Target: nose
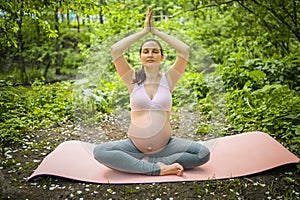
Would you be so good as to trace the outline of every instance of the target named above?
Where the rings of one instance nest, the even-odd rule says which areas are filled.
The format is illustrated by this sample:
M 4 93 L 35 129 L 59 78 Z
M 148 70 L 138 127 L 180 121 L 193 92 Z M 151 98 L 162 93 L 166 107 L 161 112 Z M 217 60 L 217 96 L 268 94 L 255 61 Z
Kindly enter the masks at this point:
M 148 53 L 152 56 L 154 53 L 155 52 L 151 51 Z
M 153 52 L 149 52 L 147 56 L 150 57 L 154 56 L 153 55 Z

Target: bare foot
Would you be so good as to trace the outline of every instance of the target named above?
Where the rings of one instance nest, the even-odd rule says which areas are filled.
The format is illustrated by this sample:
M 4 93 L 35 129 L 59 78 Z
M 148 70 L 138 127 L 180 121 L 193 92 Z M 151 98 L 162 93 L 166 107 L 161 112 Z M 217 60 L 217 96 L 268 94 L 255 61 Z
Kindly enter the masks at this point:
M 161 175 L 173 175 L 182 176 L 184 170 L 183 166 L 178 163 L 176 163 L 169 165 L 165 165 L 164 163 L 158 162 L 159 163 L 155 163 L 160 166 L 161 169 L 160 174 Z

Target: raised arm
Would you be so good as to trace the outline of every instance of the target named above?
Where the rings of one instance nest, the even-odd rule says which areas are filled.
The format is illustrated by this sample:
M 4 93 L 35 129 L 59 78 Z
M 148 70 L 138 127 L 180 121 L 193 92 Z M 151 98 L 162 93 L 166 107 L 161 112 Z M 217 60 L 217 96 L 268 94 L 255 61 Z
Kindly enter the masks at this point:
M 132 70 L 124 56 L 123 53 L 128 47 L 140 39 L 148 33 L 144 28 L 143 30 L 139 32 L 122 39 L 113 45 L 112 44 L 111 50 L 114 63 L 118 73 L 122 78 L 128 71 Z
M 114 63 L 115 66 L 118 73 L 127 86 L 131 85 L 134 71 L 130 66 L 123 54 L 126 49 L 131 45 L 146 35 L 150 32 L 150 25 L 151 9 L 148 9 L 148 10 L 145 21 L 144 28 L 142 31 L 138 32 L 127 37 L 119 41 L 112 45 L 111 50 Z
M 151 28 L 151 32 L 163 40 L 176 50 L 177 54 L 177 57 L 174 63 L 167 72 L 166 75 L 169 82 L 170 87 L 171 91 L 173 90 L 177 82 L 180 78 L 181 76 L 184 72 L 188 62 L 189 52 L 189 46 L 187 45 L 183 42 L 171 36 L 156 29 L 155 29 L 152 24 Z

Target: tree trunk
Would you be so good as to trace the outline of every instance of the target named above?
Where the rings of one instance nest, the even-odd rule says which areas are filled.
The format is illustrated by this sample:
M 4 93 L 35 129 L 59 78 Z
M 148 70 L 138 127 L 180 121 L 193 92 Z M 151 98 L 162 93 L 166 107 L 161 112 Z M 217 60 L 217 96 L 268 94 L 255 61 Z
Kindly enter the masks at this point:
M 70 10 L 68 8 L 67 13 L 67 24 L 69 28 L 70 25 Z
M 80 31 L 80 19 L 78 14 L 76 14 L 77 24 L 77 30 L 79 34 Z
M 99 16 L 100 24 L 103 24 L 104 22 L 103 17 L 103 13 L 102 8 L 103 0 L 99 0 L 100 2 L 100 11 Z
M 56 56 L 56 75 L 60 75 L 61 74 L 60 69 L 61 65 L 61 61 L 62 57 L 61 59 L 60 44 L 60 35 L 59 24 L 58 11 L 59 7 L 57 6 L 56 5 L 55 14 L 55 30 L 57 31 L 57 35 L 55 48 Z
M 36 23 L 36 43 L 39 48 L 41 45 L 39 39 L 40 41 L 40 28 L 38 20 Z M 36 69 L 38 70 L 42 69 L 41 68 L 42 63 L 39 61 L 38 60 L 38 59 L 41 55 L 39 52 L 37 55 L 36 62 L 37 60 L 37 64 Z
M 45 60 L 46 62 L 46 67 L 44 72 L 43 77 L 46 79 L 49 69 L 51 65 L 51 59 L 49 55 L 47 55 Z M 57 72 L 55 73 L 59 73 L 61 72 Z M 58 67 L 57 69 L 59 69 Z
M 24 14 L 23 11 L 24 5 L 23 7 L 23 2 L 21 2 L 21 5 L 19 19 L 17 20 L 18 28 L 17 34 L 18 46 L 18 59 L 20 70 L 20 75 L 23 83 L 27 83 L 28 81 L 26 71 L 25 60 L 24 62 L 23 51 L 24 45 L 22 31 L 22 23 Z

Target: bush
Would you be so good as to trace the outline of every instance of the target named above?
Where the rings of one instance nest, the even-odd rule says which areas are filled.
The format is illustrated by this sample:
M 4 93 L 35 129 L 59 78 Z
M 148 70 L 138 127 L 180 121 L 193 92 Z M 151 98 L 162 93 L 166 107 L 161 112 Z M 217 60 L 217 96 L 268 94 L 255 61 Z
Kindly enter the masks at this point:
M 229 123 L 235 132 L 256 131 L 262 131 L 268 133 L 277 139 L 299 155 L 300 136 L 299 132 L 300 126 L 300 95 L 286 85 L 278 85 L 267 85 L 260 89 L 254 91 L 246 86 L 242 89 L 237 89 L 230 93 L 227 93 L 227 118 Z
M 190 111 L 196 112 L 203 111 L 207 111 L 207 107 L 206 109 L 202 104 L 200 110 L 197 110 L 199 102 L 206 98 L 209 92 L 209 90 L 207 84 L 204 79 L 206 78 L 200 73 L 185 73 L 183 77 L 180 80 L 173 93 L 173 106 L 175 110 L 182 109 L 186 109 Z
M 223 78 L 227 92 L 227 120 L 233 132 L 257 131 L 262 131 L 270 134 L 299 155 L 300 135 L 300 96 L 299 91 L 300 85 L 299 72 L 300 66 L 297 58 L 297 54 L 291 54 L 280 60 L 274 58 L 265 60 L 259 59 L 246 60 L 238 56 L 230 58 L 222 67 Z
M 290 89 L 298 91 L 300 90 L 300 76 L 299 72 L 300 68 L 300 62 L 298 54 L 292 54 L 287 56 L 280 60 L 274 59 L 266 59 L 268 60 L 256 59 L 246 60 L 234 58 L 229 59 L 223 66 L 223 76 L 225 85 L 227 89 L 242 89 L 247 82 L 251 80 L 251 85 L 252 89 L 259 89 L 265 85 L 278 84 L 284 85 L 288 85 Z
M 1 114 L 0 123 L 0 152 L 7 146 L 22 143 L 22 140 L 26 134 L 31 134 L 32 130 L 51 126 L 52 125 L 61 125 L 69 120 L 73 120 L 72 101 L 72 84 L 69 82 L 64 82 L 47 85 L 42 82 L 35 82 L 30 89 L 23 86 L 15 87 L 6 83 L 2 83 L 2 87 L 0 93 L 0 110 Z

